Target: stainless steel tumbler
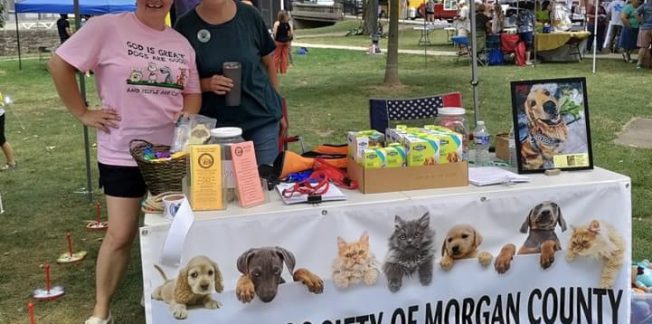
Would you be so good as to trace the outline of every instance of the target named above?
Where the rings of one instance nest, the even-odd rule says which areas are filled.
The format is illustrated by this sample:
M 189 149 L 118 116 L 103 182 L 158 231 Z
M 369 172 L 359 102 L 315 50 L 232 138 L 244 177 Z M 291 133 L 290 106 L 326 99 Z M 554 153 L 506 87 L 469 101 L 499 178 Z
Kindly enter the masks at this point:
M 225 98 L 226 106 L 239 106 L 241 101 L 241 64 L 238 62 L 223 62 L 223 76 L 228 78 L 233 81 L 233 86 L 231 90 L 226 93 Z

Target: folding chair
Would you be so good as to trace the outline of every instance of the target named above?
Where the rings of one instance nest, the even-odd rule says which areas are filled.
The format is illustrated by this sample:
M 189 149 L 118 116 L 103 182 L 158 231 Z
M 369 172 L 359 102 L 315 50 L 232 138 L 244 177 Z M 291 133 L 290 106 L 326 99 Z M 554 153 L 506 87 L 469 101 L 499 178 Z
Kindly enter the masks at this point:
M 438 109 L 444 107 L 462 107 L 462 101 L 461 93 L 457 92 L 418 98 L 406 99 L 370 99 L 369 104 L 369 109 L 370 127 L 384 134 L 386 129 L 390 127 L 390 122 L 418 120 L 423 119 L 435 118 L 438 113 Z
M 299 142 L 301 149 L 301 153 L 305 153 L 305 149 L 302 137 L 298 135 L 294 135 L 292 136 L 288 135 L 289 123 L 287 104 L 285 98 L 282 98 L 282 118 L 285 122 L 288 127 L 287 128 L 284 133 L 280 135 L 279 140 L 279 151 L 286 151 L 288 148 L 288 143 Z

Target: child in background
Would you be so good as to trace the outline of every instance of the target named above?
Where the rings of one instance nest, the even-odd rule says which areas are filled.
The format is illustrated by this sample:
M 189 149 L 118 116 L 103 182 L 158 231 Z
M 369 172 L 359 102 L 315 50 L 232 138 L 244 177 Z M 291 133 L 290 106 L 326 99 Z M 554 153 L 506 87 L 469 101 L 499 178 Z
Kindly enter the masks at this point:
M 0 93 L 0 146 L 5 156 L 6 161 L 5 165 L 0 167 L 0 171 L 12 170 L 16 168 L 17 162 L 15 159 L 13 150 L 10 144 L 6 140 L 4 132 L 5 118 L 5 109 L 4 111 L 5 102 L 2 93 Z

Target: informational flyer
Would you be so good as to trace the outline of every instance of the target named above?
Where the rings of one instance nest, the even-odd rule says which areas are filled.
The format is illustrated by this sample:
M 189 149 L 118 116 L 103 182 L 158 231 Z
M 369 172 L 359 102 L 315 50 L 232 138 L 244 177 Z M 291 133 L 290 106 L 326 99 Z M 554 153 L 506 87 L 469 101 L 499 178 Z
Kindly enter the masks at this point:
M 254 146 L 252 141 L 248 141 L 231 145 L 231 152 L 236 182 L 236 189 L 238 194 L 240 206 L 245 207 L 249 207 L 264 203 L 265 199 L 262 189 L 256 161 Z

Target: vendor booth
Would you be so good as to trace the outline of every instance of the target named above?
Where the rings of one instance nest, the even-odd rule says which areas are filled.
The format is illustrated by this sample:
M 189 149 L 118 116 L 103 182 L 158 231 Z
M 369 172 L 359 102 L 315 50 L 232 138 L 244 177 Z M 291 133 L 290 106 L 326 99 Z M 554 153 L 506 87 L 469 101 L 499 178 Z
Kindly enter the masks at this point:
M 508 323 L 562 322 L 585 323 L 627 323 L 630 311 L 631 199 L 629 178 L 600 168 L 588 171 L 565 172 L 559 176 L 532 174 L 530 183 L 479 187 L 470 186 L 373 194 L 363 194 L 355 190 L 343 190 L 348 200 L 308 204 L 284 205 L 276 192 L 269 192 L 267 204 L 245 209 L 230 204 L 225 211 L 191 212 L 187 210 L 179 212 L 172 223 L 161 215 L 147 214 L 140 234 L 143 280 L 147 323 L 177 323 L 170 306 L 163 301 L 150 298 L 154 290 L 165 282 L 154 266 L 158 266 L 171 278 L 185 275 L 184 269 L 190 259 L 200 255 L 208 257 L 218 265 L 223 290 L 210 294 L 220 307 L 213 309 L 201 305 L 188 308 L 186 323 Z M 275 286 L 277 290 L 271 301 L 264 302 L 256 295 L 250 303 L 242 303 L 235 295 L 242 273 L 259 266 L 251 256 L 251 248 L 274 247 L 274 251 L 290 251 L 293 256 L 291 263 L 286 262 L 281 274 L 287 283 Z M 624 238 L 622 265 L 607 275 L 615 280 L 612 286 L 604 287 L 605 264 L 602 260 L 578 256 L 571 260 L 571 238 L 576 230 L 599 224 L 602 231 Z M 340 240 L 350 243 L 366 236 L 376 262 L 369 265 L 375 275 L 359 282 L 351 281 L 345 289 L 335 277 Z M 536 232 L 537 214 L 554 222 L 551 235 L 558 237 L 561 249 L 544 259 L 541 254 L 515 255 L 511 261 L 501 257 L 502 248 L 511 243 L 520 248 L 531 233 Z M 400 251 L 401 241 L 412 241 L 413 246 L 426 243 L 424 258 L 435 258 L 431 268 L 423 266 L 411 276 L 394 278 L 388 283 L 388 261 Z M 459 260 L 445 270 L 440 263 L 455 232 L 454 225 L 469 224 L 473 229 L 473 246 L 484 256 L 494 256 L 488 265 L 479 257 Z M 309 292 L 312 283 L 292 282 L 292 271 L 299 268 L 306 270 L 323 280 L 323 292 Z M 407 231 L 413 224 L 422 230 Z

